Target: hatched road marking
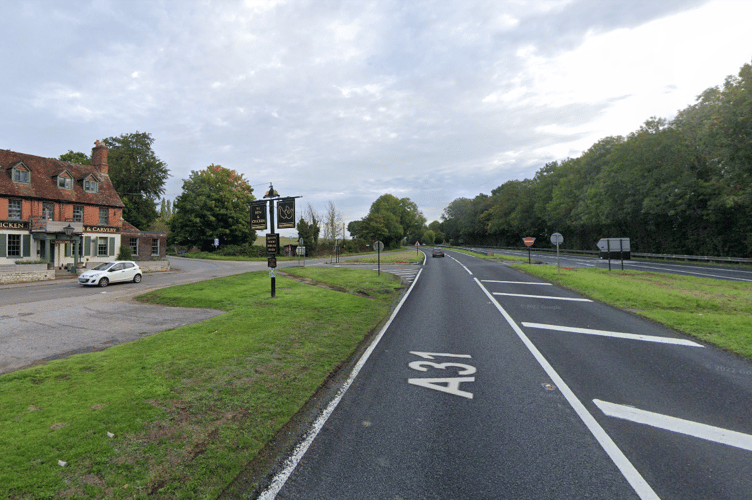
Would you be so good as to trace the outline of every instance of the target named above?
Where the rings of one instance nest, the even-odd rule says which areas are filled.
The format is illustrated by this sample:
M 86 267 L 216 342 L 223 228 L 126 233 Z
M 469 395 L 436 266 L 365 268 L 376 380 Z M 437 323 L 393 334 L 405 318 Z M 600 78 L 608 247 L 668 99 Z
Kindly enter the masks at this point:
M 523 327 L 557 331 L 609 337 L 652 342 L 679 345 L 694 347 L 704 347 L 703 345 L 690 340 L 628 333 L 572 327 L 534 323 L 522 322 Z

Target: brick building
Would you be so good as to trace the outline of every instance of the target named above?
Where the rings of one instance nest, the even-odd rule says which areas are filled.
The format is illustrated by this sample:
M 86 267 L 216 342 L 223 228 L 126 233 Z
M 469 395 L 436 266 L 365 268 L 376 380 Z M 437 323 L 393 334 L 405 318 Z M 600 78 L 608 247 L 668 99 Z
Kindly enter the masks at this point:
M 116 192 L 108 175 L 107 147 L 97 141 L 92 151 L 92 165 L 87 166 L 0 149 L 0 264 L 10 264 L 22 260 L 43 260 L 57 268 L 82 263 L 89 268 L 92 262 L 112 261 L 118 253 L 121 242 L 123 203 Z
M 143 261 L 152 260 L 162 260 L 166 259 L 166 245 L 167 233 L 147 231 L 141 231 L 126 221 L 124 221 L 122 226 L 121 239 L 121 245 L 127 245 L 131 248 L 133 260 Z

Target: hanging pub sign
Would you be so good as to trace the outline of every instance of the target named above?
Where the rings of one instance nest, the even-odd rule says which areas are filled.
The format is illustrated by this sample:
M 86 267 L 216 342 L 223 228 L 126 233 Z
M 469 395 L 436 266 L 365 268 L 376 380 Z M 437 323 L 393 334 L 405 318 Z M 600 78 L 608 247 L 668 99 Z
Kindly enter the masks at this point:
M 258 201 L 256 202 L 252 202 L 250 206 L 251 226 L 251 230 L 267 230 L 267 201 Z
M 295 228 L 295 198 L 284 198 L 277 201 L 278 229 Z

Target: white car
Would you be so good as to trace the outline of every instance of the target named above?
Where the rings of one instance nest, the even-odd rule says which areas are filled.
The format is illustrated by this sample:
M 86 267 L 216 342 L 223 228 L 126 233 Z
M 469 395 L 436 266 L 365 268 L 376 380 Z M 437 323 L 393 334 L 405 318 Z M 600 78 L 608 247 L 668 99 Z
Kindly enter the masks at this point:
M 90 270 L 81 273 L 78 277 L 78 282 L 82 285 L 97 285 L 105 288 L 110 283 L 131 281 L 138 284 L 142 278 L 142 271 L 138 265 L 132 261 L 113 261 L 100 264 Z

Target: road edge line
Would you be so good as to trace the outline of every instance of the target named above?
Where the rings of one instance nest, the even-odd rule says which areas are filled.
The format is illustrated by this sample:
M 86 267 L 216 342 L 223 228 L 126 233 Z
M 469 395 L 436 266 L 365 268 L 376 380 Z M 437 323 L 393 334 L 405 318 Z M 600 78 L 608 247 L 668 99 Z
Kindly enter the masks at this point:
M 637 494 L 643 500 L 660 500 L 654 491 L 610 437 L 586 408 L 546 359 L 524 333 L 513 319 L 478 279 L 474 278 L 475 282 L 492 302 L 547 374 L 601 446 Z
M 408 290 L 395 308 L 386 324 L 382 328 L 354 366 L 349 376 L 335 396 L 314 422 L 301 443 L 296 446 L 291 456 L 285 460 L 282 471 L 275 475 L 270 484 L 257 498 L 261 500 L 273 500 L 285 484 L 287 480 L 292 474 L 312 443 L 331 415 L 369 358 L 371 354 L 391 324 L 412 291 L 419 278 L 423 269 L 420 269 Z

